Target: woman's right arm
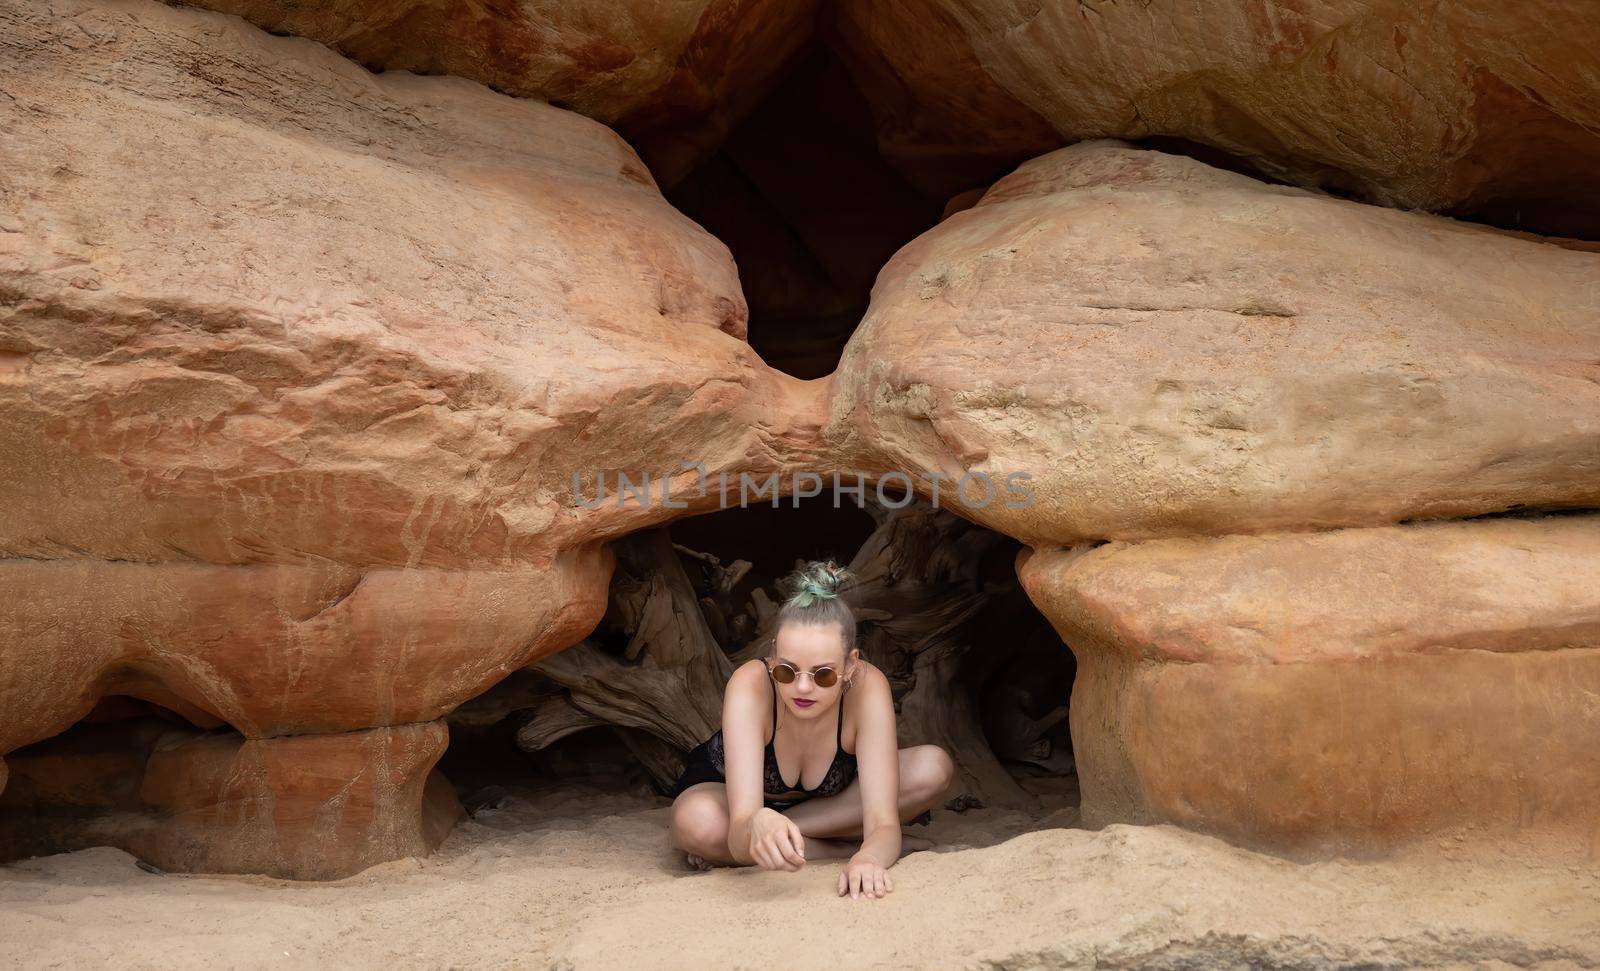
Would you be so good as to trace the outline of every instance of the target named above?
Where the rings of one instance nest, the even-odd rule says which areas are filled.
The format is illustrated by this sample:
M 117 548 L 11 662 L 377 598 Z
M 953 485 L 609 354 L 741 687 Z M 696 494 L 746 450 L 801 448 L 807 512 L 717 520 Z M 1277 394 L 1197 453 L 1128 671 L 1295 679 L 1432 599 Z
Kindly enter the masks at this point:
M 726 795 L 729 809 L 729 853 L 739 864 L 755 863 L 767 869 L 797 870 L 803 863 L 804 842 L 797 825 L 781 814 L 764 806 L 764 698 L 766 668 L 759 660 L 750 661 L 734 672 L 725 691 L 723 717 Z

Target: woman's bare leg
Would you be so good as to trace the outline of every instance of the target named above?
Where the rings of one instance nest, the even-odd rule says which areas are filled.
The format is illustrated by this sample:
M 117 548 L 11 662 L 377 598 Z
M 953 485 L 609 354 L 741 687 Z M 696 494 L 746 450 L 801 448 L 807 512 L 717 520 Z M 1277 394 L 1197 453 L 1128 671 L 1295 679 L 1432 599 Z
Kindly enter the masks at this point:
M 924 811 L 940 803 L 954 778 L 954 765 L 949 755 L 937 745 L 922 745 L 899 750 L 900 791 L 898 805 L 901 822 L 908 822 Z M 858 777 L 844 790 L 833 796 L 809 799 L 785 811 L 785 815 L 795 822 L 806 837 L 820 839 L 861 838 L 863 815 Z
M 708 869 L 714 866 L 738 866 L 728 847 L 729 814 L 724 783 L 706 782 L 689 787 L 675 799 L 671 811 L 669 826 L 674 847 L 684 851 L 689 865 L 699 869 Z M 846 858 L 854 853 L 855 845 L 826 839 L 808 837 L 805 841 L 804 856 L 807 861 Z
M 670 830 L 674 847 L 684 851 L 689 864 L 698 868 L 742 865 L 732 857 L 727 844 L 729 821 L 725 783 L 707 782 L 689 787 L 675 799 L 671 809 Z M 805 856 L 808 861 L 848 857 L 854 852 L 854 843 L 839 841 L 862 837 L 862 812 L 858 778 L 837 795 L 810 799 L 784 811 L 806 838 Z M 900 796 L 898 806 L 901 822 L 907 822 L 941 802 L 954 777 L 954 765 L 947 752 L 935 745 L 924 745 L 899 750 Z
M 688 787 L 675 799 L 671 808 L 669 826 L 673 847 L 684 851 L 689 865 L 702 870 L 716 865 L 729 866 L 739 865 L 728 850 L 729 815 L 727 805 L 725 783 L 705 782 Z

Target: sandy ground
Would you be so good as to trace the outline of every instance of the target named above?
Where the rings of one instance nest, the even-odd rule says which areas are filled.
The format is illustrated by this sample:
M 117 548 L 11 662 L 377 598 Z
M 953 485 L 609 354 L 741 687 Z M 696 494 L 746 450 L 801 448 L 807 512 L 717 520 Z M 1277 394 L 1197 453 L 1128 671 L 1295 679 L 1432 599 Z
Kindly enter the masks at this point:
M 1505 858 L 1468 860 L 1452 844 L 1411 860 L 1296 864 L 1168 827 L 1050 828 L 1022 833 L 1036 821 L 1021 814 L 989 810 L 936 813 L 934 826 L 910 830 L 937 840 L 937 850 L 909 855 L 893 870 L 897 891 L 880 901 L 836 897 L 837 863 L 817 863 L 794 875 L 747 869 L 691 873 L 666 845 L 665 802 L 568 785 L 511 798 L 460 827 L 433 858 L 386 864 L 336 884 L 296 884 L 259 878 L 152 875 L 119 850 L 97 849 L 0 866 L 0 967 L 245 968 L 317 965 L 346 968 L 787 968 L 1332 967 L 1502 966 L 1589 967 L 1600 965 L 1600 867 L 1590 863 L 1555 866 Z M 1071 822 L 1071 810 L 1054 813 L 1045 823 Z

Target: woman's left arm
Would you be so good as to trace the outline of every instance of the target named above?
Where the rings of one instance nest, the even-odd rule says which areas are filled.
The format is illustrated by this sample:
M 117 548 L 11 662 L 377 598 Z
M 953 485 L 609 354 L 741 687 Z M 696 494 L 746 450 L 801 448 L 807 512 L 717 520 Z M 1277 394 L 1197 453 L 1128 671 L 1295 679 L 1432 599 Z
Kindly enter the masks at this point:
M 899 756 L 892 696 L 887 678 L 875 668 L 870 667 L 859 676 L 852 692 L 859 691 L 857 714 L 856 752 L 863 816 L 863 843 L 841 874 L 839 889 L 840 895 L 881 897 L 893 888 L 886 871 L 900 858 L 901 828 L 898 810 L 899 780 L 898 776 Z

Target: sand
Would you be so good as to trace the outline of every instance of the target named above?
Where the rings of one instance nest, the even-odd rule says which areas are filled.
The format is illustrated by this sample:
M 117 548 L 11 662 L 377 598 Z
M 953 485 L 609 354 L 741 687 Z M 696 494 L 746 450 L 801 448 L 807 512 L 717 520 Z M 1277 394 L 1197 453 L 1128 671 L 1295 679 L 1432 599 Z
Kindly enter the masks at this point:
M 434 857 L 386 864 L 335 884 L 300 884 L 260 878 L 149 874 L 122 851 L 100 848 L 0 866 L 0 967 L 245 968 L 321 965 L 345 968 L 921 968 L 1480 966 L 1592 967 L 1600 964 L 1600 866 L 1588 861 L 1554 865 L 1506 855 L 1469 857 L 1452 841 L 1394 861 L 1294 863 L 1170 827 L 1049 828 L 1022 833 L 1038 820 L 997 810 L 939 811 L 933 826 L 911 830 L 937 840 L 936 850 L 910 854 L 892 870 L 897 890 L 884 900 L 838 898 L 836 863 L 815 863 L 793 874 L 744 869 L 692 873 L 666 845 L 666 801 L 565 784 L 536 794 L 518 793 L 458 828 Z M 1076 820 L 1070 809 L 1046 818 L 1046 826 Z

